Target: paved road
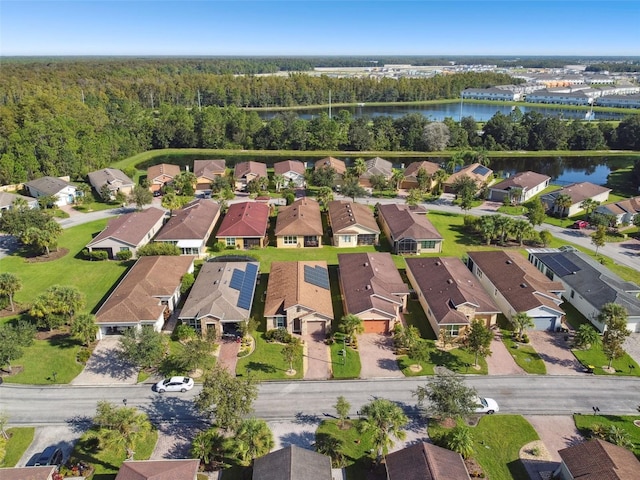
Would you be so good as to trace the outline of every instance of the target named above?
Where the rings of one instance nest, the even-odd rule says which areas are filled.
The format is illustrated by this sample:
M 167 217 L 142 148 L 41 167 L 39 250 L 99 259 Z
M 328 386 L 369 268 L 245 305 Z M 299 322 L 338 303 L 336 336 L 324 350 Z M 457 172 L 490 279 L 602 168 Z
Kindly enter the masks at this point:
M 194 407 L 193 400 L 199 391 L 199 386 L 189 392 L 161 395 L 151 392 L 151 385 L 96 387 L 57 386 L 39 387 L 3 384 L 0 388 L 0 411 L 7 412 L 11 425 L 33 425 L 84 424 L 93 418 L 98 400 L 106 400 L 121 404 L 125 398 L 128 406 L 135 406 L 147 412 L 154 422 L 166 421 L 200 423 L 201 419 Z M 476 388 L 480 395 L 496 398 L 501 408 L 501 412 L 526 415 L 567 415 L 575 412 L 590 413 L 593 406 L 598 406 L 602 414 L 635 414 L 640 400 L 640 379 L 635 377 L 571 376 L 509 376 L 491 377 L 467 376 L 466 384 Z M 386 398 L 401 404 L 408 414 L 416 414 L 416 401 L 411 392 L 425 383 L 425 379 L 404 378 L 392 379 L 333 381 L 263 382 L 260 386 L 259 396 L 255 404 L 255 415 L 266 420 L 291 420 L 306 416 L 322 416 L 333 413 L 337 395 L 342 395 L 351 403 L 353 415 L 365 404 L 377 397 Z

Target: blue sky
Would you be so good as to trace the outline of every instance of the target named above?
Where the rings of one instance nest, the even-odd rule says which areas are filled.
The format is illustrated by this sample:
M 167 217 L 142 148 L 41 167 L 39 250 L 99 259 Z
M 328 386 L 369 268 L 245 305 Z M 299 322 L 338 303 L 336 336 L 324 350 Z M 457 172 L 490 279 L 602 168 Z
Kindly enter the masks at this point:
M 326 1 L 295 0 L 291 1 L 164 1 L 90 0 L 60 1 L 0 0 L 0 55 L 389 55 L 640 55 L 640 1 L 555 1 L 549 0 L 527 1 Z

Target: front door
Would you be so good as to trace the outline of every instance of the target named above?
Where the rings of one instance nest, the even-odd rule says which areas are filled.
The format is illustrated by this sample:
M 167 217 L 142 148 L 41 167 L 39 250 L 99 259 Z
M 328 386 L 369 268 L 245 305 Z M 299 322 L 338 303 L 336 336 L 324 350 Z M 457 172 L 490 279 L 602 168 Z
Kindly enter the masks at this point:
M 301 334 L 301 319 L 299 318 L 295 318 L 293 324 L 293 333 Z

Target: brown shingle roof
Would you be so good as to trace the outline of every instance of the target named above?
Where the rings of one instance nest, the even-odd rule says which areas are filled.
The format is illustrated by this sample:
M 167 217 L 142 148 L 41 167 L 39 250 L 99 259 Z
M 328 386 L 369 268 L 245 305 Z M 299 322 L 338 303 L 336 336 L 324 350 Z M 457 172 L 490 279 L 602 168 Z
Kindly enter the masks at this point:
M 392 175 L 393 171 L 391 162 L 387 160 L 380 157 L 375 157 L 370 159 L 365 162 L 367 167 L 367 169 L 361 177 L 364 178 L 369 178 L 373 175 L 383 175 L 385 178 L 390 179 Z
M 88 173 L 89 181 L 99 194 L 104 185 L 107 185 L 111 191 L 115 191 L 122 187 L 133 187 L 134 182 L 120 170 L 111 168 L 107 168 Z
M 451 185 L 455 184 L 456 180 L 464 176 L 469 176 L 477 185 L 481 184 L 489 179 L 493 173 L 493 171 L 486 167 L 482 167 L 482 165 L 478 163 L 474 163 L 465 167 L 449 176 L 444 183 L 447 185 Z M 473 173 L 478 170 L 477 169 L 485 174 Z
M 371 231 L 379 234 L 380 230 L 373 214 L 369 207 L 355 202 L 344 200 L 336 200 L 328 203 L 328 212 L 333 235 L 337 234 L 356 225 L 360 226 Z
M 421 291 L 438 324 L 469 324 L 465 314 L 455 308 L 466 303 L 473 305 L 477 314 L 484 313 L 501 313 L 499 309 L 475 277 L 458 257 L 418 257 L 406 259 L 407 268 L 416 280 L 415 289 Z
M 557 451 L 575 480 L 637 480 L 640 475 L 640 462 L 631 451 L 599 439 L 595 439 Z
M 266 233 L 269 215 L 269 207 L 267 204 L 258 202 L 243 202 L 231 205 L 222 222 L 217 233 L 217 237 L 237 237 L 242 238 L 251 237 L 264 237 Z
M 302 305 L 331 319 L 333 318 L 333 310 L 330 289 L 326 289 L 305 281 L 304 266 L 327 268 L 327 263 L 323 261 L 292 261 L 290 262 L 272 262 L 270 272 L 264 311 L 264 316 L 272 316 L 280 313 L 294 305 Z
M 102 305 L 96 314 L 96 323 L 129 322 L 135 323 L 145 320 L 156 320 L 167 306 L 161 305 L 159 297 L 172 295 L 180 285 L 182 276 L 188 271 L 194 261 L 194 256 L 146 256 L 138 259 L 108 298 Z
M 554 293 L 564 291 L 563 283 L 551 281 L 521 255 L 515 252 L 497 251 L 482 251 L 468 252 L 469 257 L 489 279 L 493 285 L 497 288 L 516 312 L 524 312 L 543 305 L 557 311 L 562 312 L 557 303 L 551 299 L 558 297 Z
M 174 179 L 180 172 L 180 166 L 171 164 L 160 164 L 151 166 L 147 170 L 147 180 L 151 183 L 155 178 L 166 175 Z
M 0 480 L 51 480 L 57 468 L 56 466 L 40 466 L 36 467 L 0 468 Z
M 267 177 L 267 168 L 266 164 L 254 161 L 248 161 L 246 162 L 241 162 L 235 165 L 234 174 L 234 178 L 242 178 L 249 174 L 252 174 L 258 177 Z
M 525 190 L 529 190 L 551 179 L 549 176 L 530 171 L 520 172 L 492 187 L 495 190 L 501 190 L 505 191 L 511 189 L 520 188 Z
M 338 175 L 344 175 L 346 172 L 346 166 L 344 161 L 337 159 L 333 157 L 327 157 L 320 160 L 316 161 L 315 166 L 315 170 L 329 166 L 333 168 Z
M 106 228 L 95 237 L 87 246 L 92 246 L 105 239 L 112 238 L 134 246 L 139 244 L 156 224 L 164 217 L 165 212 L 155 207 L 151 207 L 141 211 L 125 214 L 110 220 Z
M 331 459 L 327 456 L 293 445 L 273 452 L 255 460 L 253 470 L 253 480 L 332 480 L 331 467 Z
M 418 162 L 413 162 L 405 169 L 404 174 L 405 178 L 417 178 L 418 171 L 422 168 L 430 175 L 432 175 L 438 170 L 440 170 L 440 166 L 436 163 L 427 161 L 416 161 Z
M 422 442 L 392 453 L 385 456 L 385 460 L 388 480 L 466 480 L 470 478 L 463 460 L 459 453 L 431 444 Z
M 386 252 L 338 254 L 339 271 L 345 303 L 347 308 L 347 313 L 357 314 L 374 308 L 391 315 L 395 315 L 395 305 L 403 301 L 398 297 L 409 293 L 408 287 L 404 284 L 390 254 Z
M 198 469 L 200 461 L 196 459 L 173 459 L 169 460 L 125 461 L 121 466 L 115 480 L 196 480 Z
M 206 160 L 194 160 L 193 173 L 198 177 L 203 177 L 212 180 L 218 175 L 224 175 L 226 168 L 226 164 L 224 159 L 208 159 Z
M 562 194 L 571 196 L 572 204 L 579 204 L 584 200 L 601 194 L 606 192 L 610 192 L 611 189 L 588 182 L 582 182 L 578 183 L 575 183 L 562 188 L 562 189 L 551 192 L 544 196 L 555 198 Z
M 627 213 L 635 214 L 640 213 L 640 197 L 632 197 L 634 198 L 625 199 L 611 204 L 603 205 L 598 207 L 597 211 L 601 211 L 605 209 L 614 214 L 618 214 Z
M 172 216 L 159 232 L 155 239 L 157 241 L 162 241 L 186 239 L 204 239 L 212 224 L 218 219 L 220 211 L 219 205 L 215 201 L 204 199 L 196 199 L 191 202 L 181 209 L 174 211 Z
M 274 174 L 282 175 L 286 173 L 291 171 L 299 174 L 304 175 L 306 170 L 304 165 L 302 162 L 294 160 L 288 160 L 274 163 Z
M 408 205 L 395 204 L 379 205 L 377 207 L 379 213 L 389 228 L 393 241 L 398 241 L 405 238 L 410 238 L 416 240 L 441 240 L 442 236 L 438 232 L 425 215 L 422 215 L 412 212 Z
M 275 232 L 275 236 L 292 235 L 323 235 L 323 231 L 320 208 L 319 204 L 315 200 L 304 197 L 297 200 L 288 206 L 280 208 L 277 218 Z

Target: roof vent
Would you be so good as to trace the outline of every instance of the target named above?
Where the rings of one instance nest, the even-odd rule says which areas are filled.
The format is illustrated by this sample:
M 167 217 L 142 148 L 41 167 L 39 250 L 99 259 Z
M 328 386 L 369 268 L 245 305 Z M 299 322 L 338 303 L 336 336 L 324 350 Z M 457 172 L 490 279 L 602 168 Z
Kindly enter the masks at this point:
M 367 263 L 366 261 L 363 266 L 366 267 L 370 266 L 369 265 L 368 261 Z
M 218 284 L 218 280 L 214 280 L 213 284 L 215 285 Z
M 520 287 L 521 286 L 522 288 L 526 288 L 529 286 L 525 283 L 521 283 Z
M 435 264 L 436 266 L 440 266 L 441 264 L 441 262 L 440 261 L 436 261 Z
M 454 283 L 453 280 L 454 279 L 449 278 L 447 281 L 448 284 L 452 284 Z
M 370 285 L 366 285 L 365 289 L 368 290 L 372 289 L 371 288 L 371 286 Z
M 507 259 L 506 264 L 512 264 L 513 263 L 512 260 L 508 260 Z

